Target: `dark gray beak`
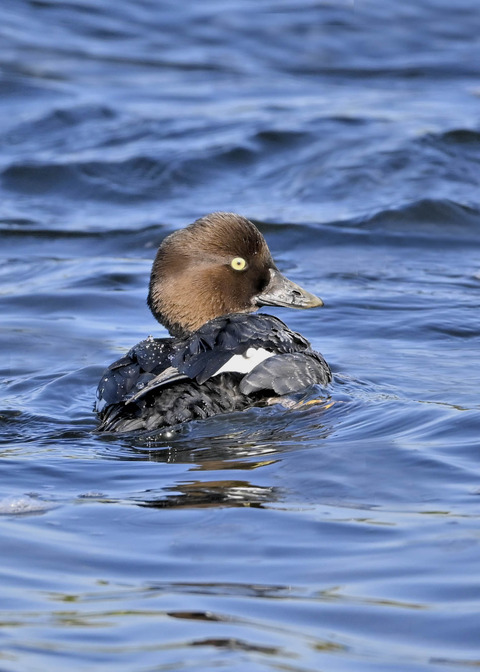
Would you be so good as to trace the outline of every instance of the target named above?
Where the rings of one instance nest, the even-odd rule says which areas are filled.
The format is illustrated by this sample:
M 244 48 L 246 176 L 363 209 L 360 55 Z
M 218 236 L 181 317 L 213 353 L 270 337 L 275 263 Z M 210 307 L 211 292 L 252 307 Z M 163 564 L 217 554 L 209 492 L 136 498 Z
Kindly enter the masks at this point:
M 310 293 L 281 274 L 277 269 L 271 268 L 270 271 L 271 278 L 269 283 L 263 292 L 255 297 L 254 301 L 259 306 L 273 306 L 290 307 L 302 309 L 324 306 L 322 299 Z

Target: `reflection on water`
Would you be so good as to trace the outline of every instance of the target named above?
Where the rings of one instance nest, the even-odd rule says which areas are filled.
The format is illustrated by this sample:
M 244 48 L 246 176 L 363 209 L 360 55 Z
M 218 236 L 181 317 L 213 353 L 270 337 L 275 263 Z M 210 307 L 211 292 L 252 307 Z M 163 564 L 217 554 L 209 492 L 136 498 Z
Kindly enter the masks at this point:
M 122 441 L 126 452 L 121 459 L 128 455 L 130 459 L 193 465 L 189 471 L 204 472 L 231 471 L 246 472 L 272 466 L 280 461 L 282 453 L 302 449 L 314 435 L 315 446 L 329 435 L 328 429 L 314 419 L 322 420 L 326 410 L 333 406 L 333 401 L 319 400 L 313 392 L 312 399 L 297 400 L 294 410 L 286 410 L 282 407 L 266 409 L 251 408 L 246 412 L 217 416 L 209 422 L 193 422 L 186 426 L 161 431 L 156 436 L 151 434 L 137 435 Z M 177 483 L 156 495 L 154 489 L 141 494 L 142 505 L 154 508 L 193 507 L 255 506 L 259 507 L 282 500 L 281 491 L 274 487 L 257 485 L 249 481 L 235 478 L 226 480 L 191 480 Z M 115 436 L 114 440 L 117 459 L 119 438 Z
M 154 497 L 154 492 L 147 492 L 149 499 L 145 500 L 142 505 L 154 508 L 187 507 L 246 506 L 261 507 L 263 502 L 270 503 L 276 500 L 274 488 L 262 487 L 253 485 L 247 481 L 197 481 L 188 483 L 177 484 L 170 490 L 175 490 L 175 494 L 170 494 L 158 499 Z

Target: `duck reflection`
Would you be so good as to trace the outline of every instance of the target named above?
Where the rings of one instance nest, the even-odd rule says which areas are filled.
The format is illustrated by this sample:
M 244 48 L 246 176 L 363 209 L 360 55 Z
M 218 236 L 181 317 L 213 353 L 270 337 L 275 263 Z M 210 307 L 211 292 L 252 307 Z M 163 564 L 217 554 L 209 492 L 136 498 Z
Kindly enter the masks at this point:
M 178 484 L 166 490 L 171 490 L 173 494 L 164 494 L 164 490 L 161 497 L 148 499 L 138 503 L 142 506 L 152 508 L 208 508 L 221 506 L 236 507 L 249 507 L 262 508 L 265 503 L 270 503 L 277 500 L 279 496 L 277 489 L 272 487 L 256 486 L 245 480 L 233 480 L 203 481 L 199 480 L 182 484 Z
M 265 474 L 256 482 L 246 475 L 282 462 L 284 454 L 307 449 L 318 449 L 319 443 L 328 437 L 332 429 L 331 422 L 326 423 L 325 410 L 333 404 L 324 401 L 320 404 L 304 405 L 293 412 L 274 409 L 261 409 L 262 419 L 255 417 L 261 412 L 257 409 L 211 418 L 207 422 L 189 423 L 176 431 L 122 438 L 122 446 L 127 449 L 127 454 L 118 455 L 118 459 L 142 460 L 190 465 L 189 472 L 196 472 L 199 476 L 193 480 L 178 481 L 146 491 L 134 498 L 135 503 L 143 507 L 163 509 L 168 508 L 261 507 L 283 500 L 285 495 L 282 489 L 264 484 Z M 228 472 L 228 478 L 216 479 L 213 472 Z M 238 480 L 232 472 L 238 473 Z

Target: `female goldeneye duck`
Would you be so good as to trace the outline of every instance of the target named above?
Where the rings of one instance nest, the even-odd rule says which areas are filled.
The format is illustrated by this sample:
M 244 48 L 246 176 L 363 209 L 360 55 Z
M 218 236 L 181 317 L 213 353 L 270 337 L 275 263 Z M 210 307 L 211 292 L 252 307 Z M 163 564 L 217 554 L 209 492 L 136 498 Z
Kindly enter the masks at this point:
M 265 240 L 253 223 L 241 216 L 230 213 L 213 213 L 166 237 L 160 246 L 153 264 L 149 288 L 148 304 L 155 318 L 168 329 L 172 337 L 159 339 L 150 337 L 138 344 L 105 371 L 98 386 L 96 408 L 100 422 L 98 431 L 127 432 L 138 430 L 155 430 L 185 422 L 268 403 L 269 399 L 301 391 L 313 384 L 327 385 L 331 380 L 331 371 L 323 357 L 312 349 L 308 341 L 274 316 L 252 313 L 262 306 L 280 306 L 302 308 L 322 306 L 322 301 L 285 277 L 278 271 Z

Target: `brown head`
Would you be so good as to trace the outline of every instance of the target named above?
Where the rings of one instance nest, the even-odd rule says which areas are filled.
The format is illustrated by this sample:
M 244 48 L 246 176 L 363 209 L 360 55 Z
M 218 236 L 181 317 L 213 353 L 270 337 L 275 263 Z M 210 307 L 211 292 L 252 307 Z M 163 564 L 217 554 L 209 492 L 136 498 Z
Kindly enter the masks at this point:
M 304 308 L 324 305 L 321 300 L 287 279 L 277 270 L 264 237 L 250 221 L 236 214 L 217 212 L 203 217 L 192 224 L 167 236 L 160 246 L 153 264 L 149 289 L 148 304 L 155 318 L 167 328 L 173 336 L 181 336 L 193 332 L 209 320 L 224 315 L 242 312 L 253 312 L 263 305 L 274 305 Z

